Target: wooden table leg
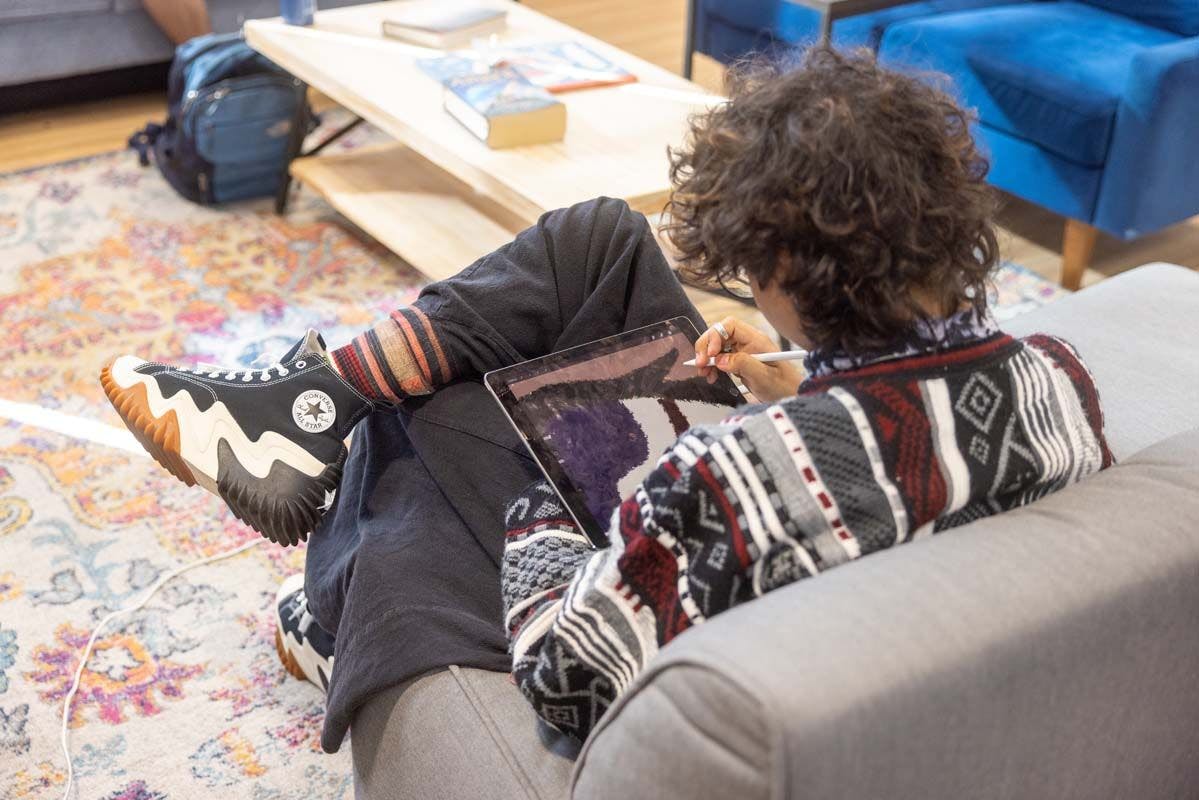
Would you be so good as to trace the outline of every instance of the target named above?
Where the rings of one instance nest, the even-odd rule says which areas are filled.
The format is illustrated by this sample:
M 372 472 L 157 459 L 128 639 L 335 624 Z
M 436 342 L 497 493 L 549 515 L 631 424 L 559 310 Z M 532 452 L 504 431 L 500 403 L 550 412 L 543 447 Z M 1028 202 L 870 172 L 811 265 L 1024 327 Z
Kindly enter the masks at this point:
M 1074 219 L 1067 219 L 1064 227 L 1062 251 L 1062 269 L 1060 282 L 1063 287 L 1072 290 L 1078 290 L 1085 271 L 1090 262 L 1097 239 L 1099 230 L 1088 224 Z

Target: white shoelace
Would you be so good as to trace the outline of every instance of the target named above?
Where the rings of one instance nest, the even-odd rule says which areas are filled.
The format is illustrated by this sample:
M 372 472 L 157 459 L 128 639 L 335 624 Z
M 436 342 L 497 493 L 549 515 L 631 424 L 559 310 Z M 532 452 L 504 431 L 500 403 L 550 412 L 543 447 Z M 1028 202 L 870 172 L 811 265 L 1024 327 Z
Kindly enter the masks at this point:
M 307 608 L 307 604 L 306 597 L 302 589 L 295 600 L 295 604 L 289 614 L 289 618 L 292 622 L 298 620 L 298 628 L 301 635 L 307 635 L 307 632 L 313 621 L 313 618 Z
M 223 376 L 225 380 L 234 380 L 240 377 L 243 382 L 251 382 L 257 372 L 260 381 L 265 382 L 269 380 L 273 370 L 280 378 L 290 373 L 275 354 L 261 354 L 254 359 L 250 368 L 230 369 L 205 362 L 199 362 L 192 368 L 179 368 L 183 372 L 190 372 L 212 378 L 219 378 Z M 273 363 L 269 363 L 266 367 L 252 366 L 259 362 L 273 359 Z

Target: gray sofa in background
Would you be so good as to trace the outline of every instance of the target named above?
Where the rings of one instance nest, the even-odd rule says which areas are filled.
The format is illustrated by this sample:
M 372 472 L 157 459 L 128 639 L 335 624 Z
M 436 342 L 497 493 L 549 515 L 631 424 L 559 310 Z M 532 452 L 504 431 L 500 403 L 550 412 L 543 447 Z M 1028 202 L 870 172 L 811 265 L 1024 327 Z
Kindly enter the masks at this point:
M 582 751 L 539 725 L 507 675 L 462 669 L 437 672 L 377 696 L 360 711 L 351 730 L 357 797 L 438 800 L 669 798 L 708 799 L 909 798 L 924 800 L 1067 798 L 1199 798 L 1199 272 L 1152 264 L 1114 278 L 1005 325 L 1015 335 L 1046 331 L 1071 340 L 1095 373 L 1118 466 L 1028 507 L 882 553 L 770 594 L 685 633 L 661 654 L 601 723 Z
M 9 86 L 167 61 L 173 57 L 174 47 L 143 10 L 140 0 L 0 0 L 0 87 Z M 208 0 L 210 19 L 215 32 L 237 31 L 245 19 L 279 16 L 280 0 Z M 332 8 L 355 4 L 367 0 L 318 0 L 318 8 Z

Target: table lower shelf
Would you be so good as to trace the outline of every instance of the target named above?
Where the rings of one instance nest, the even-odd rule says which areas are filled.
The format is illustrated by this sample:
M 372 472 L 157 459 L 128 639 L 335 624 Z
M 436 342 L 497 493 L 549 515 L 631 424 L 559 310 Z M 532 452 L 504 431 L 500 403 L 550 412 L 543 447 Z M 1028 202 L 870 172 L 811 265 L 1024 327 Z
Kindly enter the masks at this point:
M 535 220 L 524 220 L 473 191 L 470 187 L 398 143 L 346 153 L 295 159 L 290 170 L 294 179 L 322 196 L 338 211 L 430 279 L 437 280 L 451 276 L 481 256 L 503 245 Z M 747 320 L 767 331 L 769 327 L 759 313 L 737 301 L 687 287 L 687 293 L 706 320 L 718 320 L 730 315 Z M 669 261 L 672 250 L 667 242 L 661 243 Z M 660 220 L 656 214 L 649 219 L 656 231 Z
M 290 166 L 293 179 L 316 191 L 334 208 L 430 279 L 437 280 L 451 276 L 483 255 L 510 241 L 514 234 L 531 224 L 475 192 L 471 187 L 400 144 L 390 144 L 347 153 L 296 159 Z

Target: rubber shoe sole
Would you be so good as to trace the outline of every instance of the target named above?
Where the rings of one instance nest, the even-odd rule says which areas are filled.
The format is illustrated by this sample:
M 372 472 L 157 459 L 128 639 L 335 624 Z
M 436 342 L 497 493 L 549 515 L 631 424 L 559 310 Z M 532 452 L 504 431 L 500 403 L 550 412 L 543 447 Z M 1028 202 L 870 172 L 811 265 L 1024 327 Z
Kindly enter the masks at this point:
M 296 659 L 285 647 L 281 630 L 277 625 L 275 633 L 275 645 L 278 656 L 286 671 L 295 678 L 304 681 L 309 681 L 307 676 Z
M 242 466 L 227 441 L 217 442 L 217 475 L 211 475 L 185 459 L 181 445 L 182 434 L 175 409 L 156 417 L 152 411 L 144 382 L 124 387 L 111 374 L 115 358 L 101 369 L 100 382 L 107 397 L 129 430 L 149 454 L 172 475 L 188 486 L 199 485 L 222 498 L 237 518 L 271 541 L 288 547 L 306 539 L 324 515 L 340 482 L 342 468 L 347 452 L 343 447 L 336 463 L 329 464 L 315 478 L 277 460 L 264 478 L 256 477 Z
M 330 661 L 314 650 L 308 641 L 285 632 L 279 613 L 279 606 L 282 599 L 303 588 L 305 575 L 298 573 L 287 578 L 280 586 L 276 593 L 274 606 L 276 615 L 275 647 L 280 660 L 287 672 L 295 678 L 311 683 L 323 691 L 327 691 L 329 665 Z M 310 672 L 306 671 L 301 659 L 307 660 Z
M 142 383 L 126 389 L 119 386 L 111 375 L 112 361 L 101 370 L 100 381 L 106 395 L 127 427 L 142 446 L 156 461 L 178 479 L 190 487 L 196 484 L 195 476 L 182 457 L 180 450 L 180 435 L 177 416 L 173 409 L 157 419 L 150 410 L 146 387 Z

